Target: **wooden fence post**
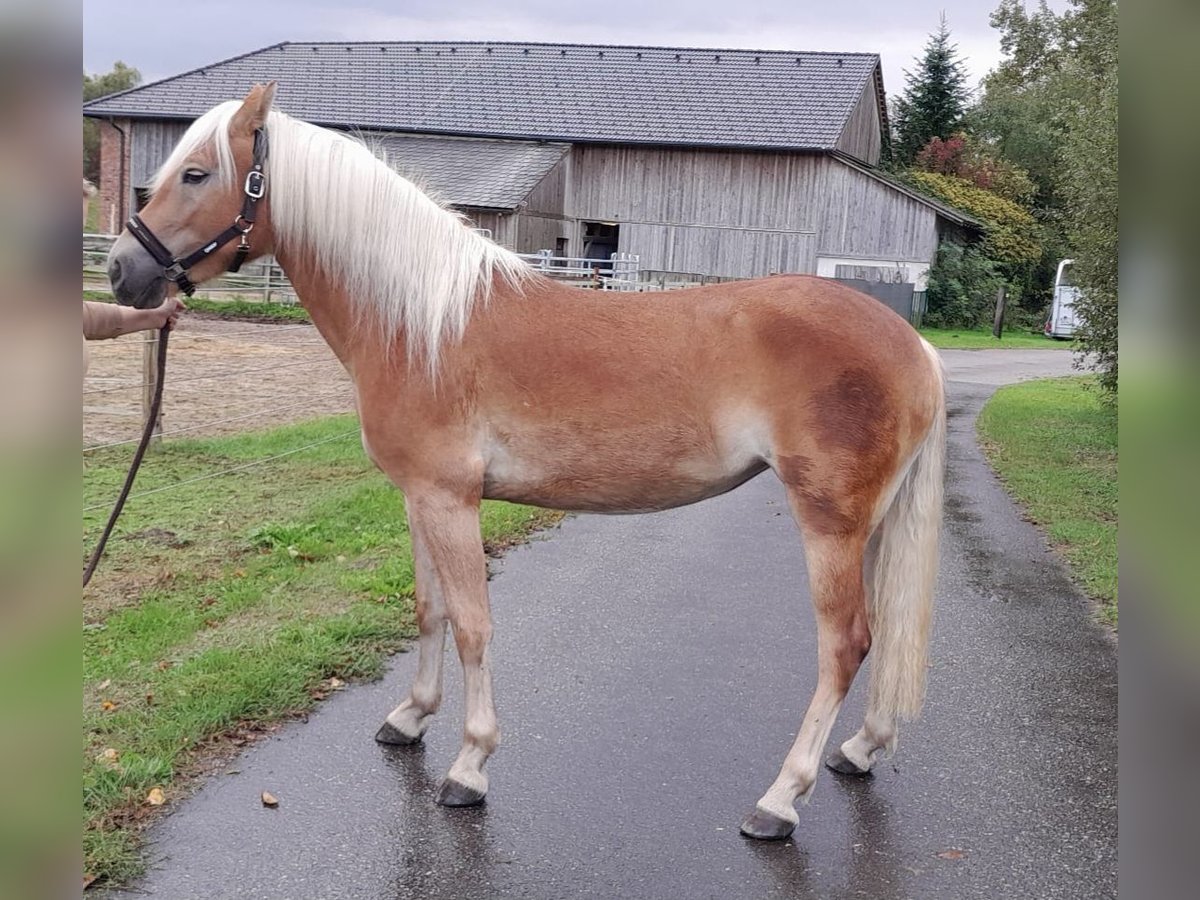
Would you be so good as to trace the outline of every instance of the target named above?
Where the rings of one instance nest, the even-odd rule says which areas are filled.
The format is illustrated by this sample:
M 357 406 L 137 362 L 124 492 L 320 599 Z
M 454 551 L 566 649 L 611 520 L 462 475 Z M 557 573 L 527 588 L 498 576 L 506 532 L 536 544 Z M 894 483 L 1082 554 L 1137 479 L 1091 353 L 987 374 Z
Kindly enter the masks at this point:
M 1001 337 L 1003 326 L 1003 319 L 1006 301 L 1006 287 L 1002 284 L 997 293 L 993 330 L 994 337 L 998 339 Z
M 152 336 L 143 345 L 143 377 L 142 416 L 143 422 L 149 417 L 153 401 L 158 375 L 157 357 L 160 338 L 158 330 L 143 332 Z M 162 423 L 162 411 L 160 407 L 158 418 L 154 425 L 150 444 L 156 444 L 161 441 Z

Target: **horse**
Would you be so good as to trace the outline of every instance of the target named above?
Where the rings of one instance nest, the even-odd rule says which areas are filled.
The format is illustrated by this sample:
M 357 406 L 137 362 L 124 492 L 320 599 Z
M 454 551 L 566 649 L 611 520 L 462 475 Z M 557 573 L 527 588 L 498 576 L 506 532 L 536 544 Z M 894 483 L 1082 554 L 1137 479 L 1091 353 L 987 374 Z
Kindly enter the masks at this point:
M 485 497 L 594 514 L 666 510 L 725 493 L 770 468 L 782 482 L 806 553 L 818 638 L 818 685 L 777 777 L 740 826 L 749 838 L 782 839 L 799 824 L 795 801 L 809 799 L 838 709 L 869 650 L 872 658 L 868 708 L 861 728 L 825 759 L 835 772 L 860 776 L 895 748 L 899 721 L 915 719 L 924 700 L 928 644 L 942 511 L 946 423 L 944 374 L 937 353 L 906 321 L 870 297 L 826 279 L 782 274 L 657 294 L 598 294 L 549 280 L 393 171 L 362 142 L 273 110 L 274 82 L 209 110 L 191 125 L 155 176 L 150 201 L 112 247 L 108 270 L 118 302 L 152 308 L 174 290 L 210 279 L 239 259 L 274 254 L 321 334 L 354 380 L 364 451 L 403 493 L 414 558 L 418 661 L 410 691 L 380 726 L 375 740 L 393 746 L 419 743 L 440 706 L 446 629 L 449 624 L 464 674 L 465 720 L 461 747 L 434 800 L 446 807 L 477 805 L 488 793 L 485 764 L 500 743 L 488 650 L 493 630 L 478 512 Z

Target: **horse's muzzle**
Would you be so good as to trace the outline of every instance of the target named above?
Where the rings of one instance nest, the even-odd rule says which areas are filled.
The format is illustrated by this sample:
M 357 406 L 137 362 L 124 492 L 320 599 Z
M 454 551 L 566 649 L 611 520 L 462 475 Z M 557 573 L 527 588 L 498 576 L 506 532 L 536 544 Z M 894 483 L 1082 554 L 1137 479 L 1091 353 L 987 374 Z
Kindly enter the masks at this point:
M 143 309 L 154 308 L 162 304 L 167 294 L 167 282 L 163 269 L 138 242 L 124 231 L 110 250 L 108 258 L 108 274 L 114 296 L 119 304 Z

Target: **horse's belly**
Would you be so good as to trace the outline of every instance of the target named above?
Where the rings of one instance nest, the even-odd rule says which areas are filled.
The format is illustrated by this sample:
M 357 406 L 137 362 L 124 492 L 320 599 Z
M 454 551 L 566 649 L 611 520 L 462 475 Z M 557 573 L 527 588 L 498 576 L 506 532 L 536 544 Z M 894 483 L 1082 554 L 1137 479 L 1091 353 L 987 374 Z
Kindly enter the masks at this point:
M 747 455 L 731 458 L 694 457 L 672 459 L 666 454 L 644 453 L 609 454 L 598 452 L 585 458 L 569 455 L 544 460 L 516 457 L 506 453 L 494 455 L 487 468 L 483 496 L 562 510 L 613 513 L 636 513 L 662 510 L 689 504 L 727 492 L 763 471 L 767 466 L 760 458 Z

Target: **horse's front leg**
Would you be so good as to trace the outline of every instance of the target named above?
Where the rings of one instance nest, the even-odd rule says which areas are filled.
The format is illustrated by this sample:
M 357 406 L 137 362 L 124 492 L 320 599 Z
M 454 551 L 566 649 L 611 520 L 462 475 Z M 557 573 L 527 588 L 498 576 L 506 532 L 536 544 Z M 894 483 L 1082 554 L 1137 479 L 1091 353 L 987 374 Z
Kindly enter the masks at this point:
M 464 673 L 465 705 L 464 745 L 437 793 L 437 802 L 449 806 L 471 805 L 483 801 L 489 783 L 483 766 L 497 746 L 500 738 L 494 706 L 488 651 L 492 630 L 487 589 L 486 565 L 479 524 L 479 500 L 434 487 L 408 491 L 406 498 L 415 552 L 424 558 L 418 563 L 418 578 L 424 571 L 430 578 L 432 590 L 426 594 L 439 600 L 453 632 Z
M 414 559 L 416 606 L 416 615 L 419 632 L 417 672 L 408 697 L 390 713 L 376 735 L 377 742 L 394 745 L 411 745 L 420 741 L 442 700 L 442 671 L 447 616 L 443 586 L 429 550 L 420 534 L 414 527 L 410 511 L 408 523 Z

